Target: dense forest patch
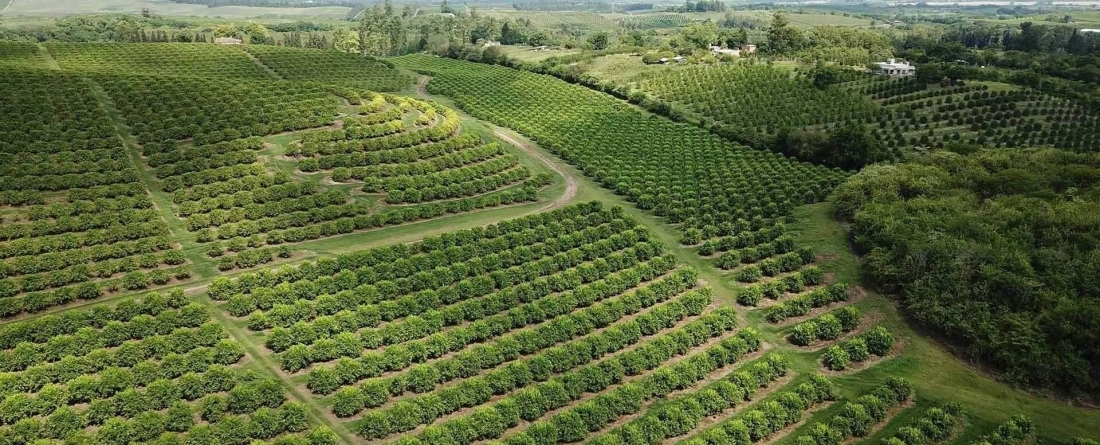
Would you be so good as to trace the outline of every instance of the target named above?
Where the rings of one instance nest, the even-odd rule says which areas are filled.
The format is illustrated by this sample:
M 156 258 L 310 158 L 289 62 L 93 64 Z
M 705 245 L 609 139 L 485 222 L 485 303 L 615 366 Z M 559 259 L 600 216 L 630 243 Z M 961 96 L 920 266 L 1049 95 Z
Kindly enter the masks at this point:
M 956 341 L 967 354 L 980 357 L 1004 372 L 1004 378 L 1015 383 L 1095 393 L 1100 387 L 1100 295 L 1100 201 L 1100 156 L 1050 150 L 1028 151 L 988 150 L 969 156 L 940 152 L 907 165 L 870 167 L 837 189 L 834 206 L 838 217 L 851 222 L 856 244 L 867 251 L 864 268 L 887 292 L 897 295 L 911 315 Z

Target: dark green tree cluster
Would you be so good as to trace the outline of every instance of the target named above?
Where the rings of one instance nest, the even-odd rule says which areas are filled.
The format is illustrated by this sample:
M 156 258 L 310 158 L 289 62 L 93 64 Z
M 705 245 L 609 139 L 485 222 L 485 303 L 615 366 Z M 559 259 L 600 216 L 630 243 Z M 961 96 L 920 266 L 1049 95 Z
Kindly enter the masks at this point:
M 778 151 L 799 159 L 850 170 L 857 170 L 866 165 L 885 160 L 887 155 L 882 142 L 871 133 L 868 128 L 857 122 L 850 122 L 831 131 L 809 129 L 782 131 L 775 137 Z
M 1100 386 L 1100 327 L 1100 283 L 1095 272 L 1100 266 L 1100 187 L 1100 157 L 1094 154 L 1080 154 L 1051 150 L 984 150 L 968 156 L 951 153 L 936 153 L 909 164 L 877 167 L 865 171 L 837 190 L 833 208 L 841 219 L 852 222 L 855 242 L 866 251 L 865 270 L 884 290 L 896 296 L 910 314 L 960 345 L 962 353 L 980 358 L 1002 371 L 1004 379 L 1018 384 L 1060 388 L 1073 392 L 1095 392 Z

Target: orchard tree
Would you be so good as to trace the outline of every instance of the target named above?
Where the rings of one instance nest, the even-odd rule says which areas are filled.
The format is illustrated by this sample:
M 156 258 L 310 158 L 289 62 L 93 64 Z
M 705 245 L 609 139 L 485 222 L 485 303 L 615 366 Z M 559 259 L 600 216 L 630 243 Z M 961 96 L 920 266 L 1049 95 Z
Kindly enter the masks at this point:
M 893 347 L 895 341 L 895 337 L 889 330 L 882 326 L 877 326 L 862 337 L 866 342 L 868 351 L 877 356 L 886 356 Z
M 823 355 L 823 360 L 825 364 L 829 369 L 839 371 L 846 369 L 850 365 L 851 359 L 847 351 L 839 345 L 835 345 L 828 348 Z

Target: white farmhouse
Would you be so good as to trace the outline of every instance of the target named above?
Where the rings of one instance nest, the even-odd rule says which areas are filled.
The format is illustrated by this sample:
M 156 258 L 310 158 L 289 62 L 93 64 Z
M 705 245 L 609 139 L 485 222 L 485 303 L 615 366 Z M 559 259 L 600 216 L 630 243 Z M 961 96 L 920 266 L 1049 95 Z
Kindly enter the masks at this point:
M 885 62 L 877 62 L 876 64 L 878 67 L 877 74 L 890 76 L 891 77 L 907 77 L 915 75 L 916 67 L 904 61 L 897 61 L 894 59 L 890 59 Z
M 711 46 L 711 51 L 714 56 L 720 56 L 724 55 L 734 57 L 739 57 L 741 52 L 739 49 L 731 49 L 723 48 L 719 46 Z

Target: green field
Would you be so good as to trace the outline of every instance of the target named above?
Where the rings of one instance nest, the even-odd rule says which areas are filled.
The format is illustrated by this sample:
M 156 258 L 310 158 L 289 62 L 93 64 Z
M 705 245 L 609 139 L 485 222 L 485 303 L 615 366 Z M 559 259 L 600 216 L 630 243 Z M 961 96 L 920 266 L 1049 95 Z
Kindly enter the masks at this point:
M 209 8 L 203 5 L 176 3 L 164 0 L 97 0 L 74 2 L 62 0 L 5 0 L 11 3 L 3 11 L 5 15 L 45 16 L 58 16 L 78 14 L 125 13 L 136 14 L 147 8 L 153 13 L 162 15 L 236 19 L 292 20 L 334 21 L 343 19 L 351 8 L 344 7 L 325 7 L 303 8 L 226 6 Z
M 895 333 L 904 348 L 895 356 L 855 373 L 838 376 L 843 393 L 855 397 L 892 376 L 908 378 L 916 388 L 916 405 L 905 410 L 877 433 L 874 437 L 887 437 L 923 408 L 952 401 L 960 402 L 966 407 L 969 426 L 953 443 L 969 443 L 1015 414 L 1023 413 L 1033 418 L 1043 437 L 1055 441 L 1065 441 L 1075 437 L 1089 437 L 1100 433 L 1094 426 L 1100 424 L 1100 415 L 1096 411 L 1053 400 L 997 382 L 985 372 L 944 351 L 941 344 L 908 324 L 900 315 L 892 302 L 871 290 L 869 283 L 864 283 L 859 270 L 859 258 L 850 250 L 844 228 L 831 217 L 829 205 L 824 203 L 800 207 L 793 212 L 795 223 L 789 228 L 797 244 L 810 247 L 823 259 L 819 266 L 837 281 L 858 284 L 859 293 L 866 295 L 853 305 L 868 314 L 877 314 L 879 322 Z M 731 275 L 715 268 L 715 259 L 700 258 L 688 248 L 673 249 L 680 260 L 700 271 L 700 277 L 714 287 L 715 295 L 731 303 L 743 288 Z M 627 205 L 628 212 L 669 243 L 678 244 L 680 236 L 658 220 L 592 184 L 587 178 L 581 178 L 581 184 L 591 184 L 596 199 Z M 762 320 L 765 311 L 749 309 L 746 318 L 764 333 L 764 340 L 774 345 L 784 345 L 791 325 L 774 326 Z M 790 353 L 796 370 L 806 373 L 818 368 L 821 350 L 813 352 L 795 351 Z M 836 406 L 814 413 L 807 422 L 786 437 L 782 443 L 793 443 L 796 436 L 807 432 L 812 421 L 826 419 L 840 407 Z M 588 198 L 583 186 L 578 196 Z
M 853 226 L 868 232 L 868 221 L 841 223 L 834 212 L 837 193 L 866 175 L 747 146 L 717 133 L 734 128 L 772 135 L 784 126 L 830 130 L 837 122 L 858 121 L 901 150 L 926 134 L 949 141 L 951 132 L 1013 145 L 1025 140 L 1083 150 L 1092 140 L 1064 122 L 1095 127 L 1095 119 L 1077 103 L 995 81 L 931 87 L 846 73 L 827 89 L 813 86 L 797 62 L 671 66 L 642 64 L 640 55 L 614 54 L 580 60 L 576 70 L 668 102 L 689 118 L 678 122 L 589 87 L 507 67 L 415 54 L 385 59 L 301 48 L 163 43 L 0 43 L 0 114 L 0 444 L 436 445 L 598 444 L 877 445 L 892 437 L 912 437 L 919 418 L 950 410 L 941 437 L 908 444 L 1070 445 L 1073 439 L 1100 437 L 1100 411 L 1078 399 L 1010 386 L 994 372 L 953 353 L 949 342 L 916 323 L 870 279 L 852 238 Z M 331 20 L 347 8 L 203 8 L 208 17 Z M 530 17 L 541 25 L 613 29 L 623 14 L 488 11 L 486 16 Z M 1053 180 L 1068 199 L 1094 199 L 1095 170 L 1078 165 Z M 79 5 L 88 12 L 153 5 L 157 13 L 198 15 L 192 4 L 138 2 Z M 868 26 L 870 21 L 816 12 L 789 15 L 796 26 Z M 1016 440 L 987 437 L 1016 415 L 1028 416 L 1034 428 Z M 534 63 L 580 50 L 531 51 L 527 45 L 501 48 L 512 59 Z M 1009 167 L 1004 184 L 974 172 L 978 186 L 1040 189 Z M 14 0 L 17 13 L 61 14 L 63 4 Z M 740 17 L 768 20 L 771 11 L 734 11 Z M 907 183 L 897 195 L 920 194 Z

